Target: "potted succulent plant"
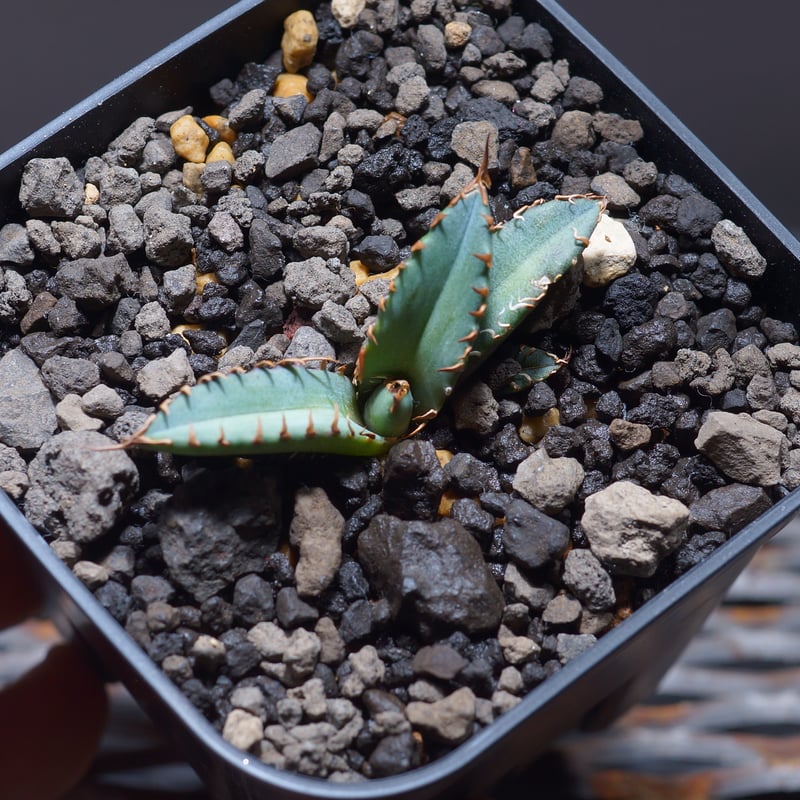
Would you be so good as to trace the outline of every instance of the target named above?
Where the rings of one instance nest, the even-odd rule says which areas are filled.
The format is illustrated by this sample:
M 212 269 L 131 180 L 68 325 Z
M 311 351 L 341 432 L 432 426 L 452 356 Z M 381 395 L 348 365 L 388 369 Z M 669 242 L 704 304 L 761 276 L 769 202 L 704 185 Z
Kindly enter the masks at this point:
M 795 371 L 800 358 L 788 281 L 798 266 L 795 241 L 662 106 L 551 0 L 522 3 L 330 2 L 311 7 L 246 0 L 106 89 L 102 109 L 90 103 L 1 158 L 4 218 L 0 233 L 8 336 L 0 370 L 17 413 L 5 416 L 1 511 L 33 560 L 55 608 L 174 738 L 217 797 L 429 797 L 471 791 L 530 761 L 565 729 L 604 725 L 651 690 L 757 548 L 798 510 Z

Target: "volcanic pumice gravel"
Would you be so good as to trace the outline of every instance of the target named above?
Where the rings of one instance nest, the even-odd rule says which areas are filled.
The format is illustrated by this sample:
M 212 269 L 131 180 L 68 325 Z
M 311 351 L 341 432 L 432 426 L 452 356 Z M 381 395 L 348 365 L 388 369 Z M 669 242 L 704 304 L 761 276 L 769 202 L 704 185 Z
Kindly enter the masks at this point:
M 451 749 L 501 713 L 800 482 L 800 349 L 796 329 L 753 304 L 751 288 L 768 266 L 741 228 L 684 178 L 638 156 L 641 125 L 604 109 L 603 87 L 571 71 L 542 26 L 516 15 L 508 2 L 381 1 L 318 6 L 316 54 L 297 51 L 287 74 L 279 52 L 210 88 L 208 108 L 166 110 L 160 118 L 137 118 L 101 153 L 73 166 L 66 158 L 33 159 L 24 169 L 19 195 L 25 215 L 0 227 L 2 356 L 0 367 L 0 484 L 102 604 L 227 739 L 273 766 L 336 780 L 356 780 L 406 771 Z M 558 374 L 518 395 L 500 396 L 496 389 L 519 365 L 500 352 L 418 437 L 400 442 L 382 459 L 297 456 L 207 460 L 99 449 L 132 434 L 161 399 L 209 372 L 285 357 L 327 357 L 352 365 L 395 266 L 443 206 L 472 179 L 488 142 L 494 216 L 501 221 L 522 205 L 561 194 L 602 193 L 624 234 L 612 222 L 607 236 L 633 248 L 572 273 L 562 281 L 523 339 L 570 358 Z

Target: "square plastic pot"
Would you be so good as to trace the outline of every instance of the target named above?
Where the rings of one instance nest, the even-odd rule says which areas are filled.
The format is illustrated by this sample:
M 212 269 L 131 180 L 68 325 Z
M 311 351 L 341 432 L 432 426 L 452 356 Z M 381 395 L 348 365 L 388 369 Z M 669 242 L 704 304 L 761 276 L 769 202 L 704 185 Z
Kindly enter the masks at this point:
M 269 768 L 226 742 L 58 559 L 9 498 L 0 492 L 0 520 L 19 541 L 47 597 L 47 607 L 62 631 L 83 641 L 97 657 L 112 680 L 121 680 L 158 726 L 182 751 L 216 798 L 343 799 L 464 797 L 537 759 L 558 735 L 575 728 L 596 729 L 608 724 L 632 705 L 648 696 L 758 549 L 800 510 L 800 489 L 784 498 L 579 656 L 529 694 L 518 705 L 442 759 L 402 775 L 354 784 L 339 785 Z M 139 115 L 157 116 L 169 108 L 206 105 L 206 86 L 236 73 L 245 62 L 263 60 L 277 46 L 283 18 L 301 5 L 285 0 L 244 0 L 128 72 L 0 157 L 0 218 L 7 222 L 21 217 L 17 196 L 22 166 L 32 157 L 66 156 L 77 163 L 98 151 Z M 769 277 L 755 299 L 773 317 L 794 320 L 800 304 L 800 249 L 796 240 L 662 104 L 552 0 L 517 0 L 516 11 L 545 25 L 553 35 L 560 54 L 570 60 L 576 72 L 602 85 L 608 108 L 637 118 L 647 133 L 638 147 L 641 156 L 682 174 L 742 227 L 769 262 Z

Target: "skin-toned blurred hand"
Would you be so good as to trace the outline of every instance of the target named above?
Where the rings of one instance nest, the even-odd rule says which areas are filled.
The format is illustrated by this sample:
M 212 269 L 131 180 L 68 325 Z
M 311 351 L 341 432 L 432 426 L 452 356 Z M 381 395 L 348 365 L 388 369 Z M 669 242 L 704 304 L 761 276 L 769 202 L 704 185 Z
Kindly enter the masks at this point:
M 90 766 L 106 723 L 108 712 L 107 696 L 101 676 L 81 648 L 74 644 L 62 643 L 52 647 L 43 661 L 13 683 L 0 690 L 0 795 L 6 800 L 56 800 L 77 784 Z M 41 605 L 34 583 L 27 571 L 18 545 L 4 528 L 0 525 L 0 629 L 16 624 L 36 614 Z

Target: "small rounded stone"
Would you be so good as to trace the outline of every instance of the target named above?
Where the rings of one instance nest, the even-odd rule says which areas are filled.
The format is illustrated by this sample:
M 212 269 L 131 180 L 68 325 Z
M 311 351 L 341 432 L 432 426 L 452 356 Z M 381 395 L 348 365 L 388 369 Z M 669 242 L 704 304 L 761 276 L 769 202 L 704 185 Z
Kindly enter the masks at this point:
M 209 143 L 209 137 L 203 129 L 190 114 L 186 114 L 177 119 L 170 128 L 170 136 L 174 150 L 181 157 L 191 162 L 202 163 L 206 157 L 206 153 Z
M 307 78 L 302 75 L 287 72 L 279 74 L 275 81 L 272 91 L 273 97 L 285 98 L 303 94 L 310 102 L 313 98 L 307 87 Z
M 206 157 L 206 163 L 209 163 L 222 160 L 226 161 L 232 165 L 236 159 L 230 146 L 226 141 L 221 141 L 216 143 Z
M 444 30 L 445 43 L 446 47 L 456 49 L 465 46 L 469 40 L 472 30 L 471 25 L 466 22 L 458 21 L 454 20 L 446 24 Z
M 319 36 L 317 25 L 312 14 L 306 10 L 299 10 L 286 17 L 284 24 L 284 32 L 281 42 L 284 69 L 291 73 L 295 73 L 312 63 L 315 54 Z

